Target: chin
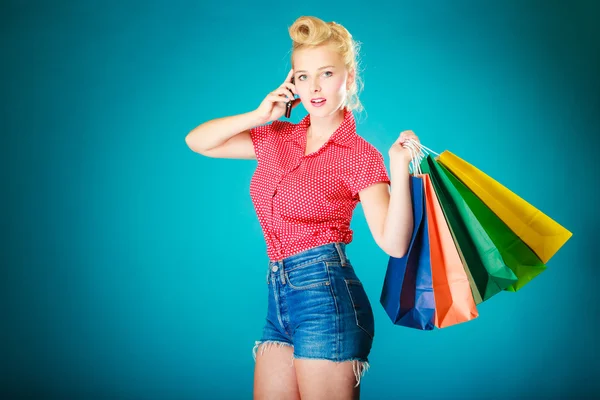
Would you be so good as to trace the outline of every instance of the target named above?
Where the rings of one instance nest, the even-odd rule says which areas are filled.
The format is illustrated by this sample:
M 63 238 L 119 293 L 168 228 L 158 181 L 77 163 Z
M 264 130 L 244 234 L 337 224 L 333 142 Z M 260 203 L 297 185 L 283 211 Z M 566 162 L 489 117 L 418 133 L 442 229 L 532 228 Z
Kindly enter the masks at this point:
M 320 117 L 324 117 L 329 116 L 343 109 L 343 103 L 342 103 L 337 106 L 335 106 L 325 105 L 325 107 L 315 108 L 316 107 L 311 107 L 312 111 L 310 112 L 311 116 Z

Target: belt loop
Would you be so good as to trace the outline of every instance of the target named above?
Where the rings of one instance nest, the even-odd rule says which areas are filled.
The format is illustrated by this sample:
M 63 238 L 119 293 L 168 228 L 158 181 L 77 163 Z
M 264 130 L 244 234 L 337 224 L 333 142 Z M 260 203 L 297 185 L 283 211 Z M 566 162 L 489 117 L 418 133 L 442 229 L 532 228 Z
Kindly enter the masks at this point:
M 271 266 L 271 261 L 269 261 L 267 270 L 266 279 L 267 284 L 270 284 L 270 280 Z
M 347 263 L 347 260 L 345 256 L 344 252 L 341 247 L 340 243 L 336 242 L 334 244 L 335 246 L 341 261 L 342 267 L 345 267 Z
M 284 267 L 284 263 L 283 259 L 277 263 L 280 264 L 279 269 L 281 284 L 284 285 L 286 284 L 285 274 Z

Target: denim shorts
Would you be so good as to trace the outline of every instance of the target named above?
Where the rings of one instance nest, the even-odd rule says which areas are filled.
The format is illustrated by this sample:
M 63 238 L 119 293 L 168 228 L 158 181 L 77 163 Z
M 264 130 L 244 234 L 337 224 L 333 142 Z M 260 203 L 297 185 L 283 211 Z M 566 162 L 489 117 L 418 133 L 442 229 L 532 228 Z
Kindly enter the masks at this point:
M 266 280 L 268 291 L 268 307 L 266 321 L 260 341 L 256 342 L 254 353 L 255 358 L 258 346 L 267 343 L 292 346 L 294 358 L 331 360 L 337 362 L 356 361 L 355 373 L 358 379 L 368 367 L 368 358 L 372 345 L 374 334 L 374 318 L 370 302 L 362 285 L 345 251 L 346 243 L 336 242 L 315 247 L 293 255 L 282 260 L 269 262 Z

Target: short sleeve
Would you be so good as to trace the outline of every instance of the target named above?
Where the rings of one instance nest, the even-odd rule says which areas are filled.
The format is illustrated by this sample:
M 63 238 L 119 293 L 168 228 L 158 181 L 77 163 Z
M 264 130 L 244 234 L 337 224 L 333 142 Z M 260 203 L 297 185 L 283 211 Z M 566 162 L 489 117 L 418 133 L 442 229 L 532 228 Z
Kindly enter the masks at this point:
M 258 162 L 261 162 L 264 158 L 266 147 L 274 145 L 274 138 L 278 137 L 292 125 L 288 122 L 275 120 L 271 123 L 253 128 L 250 131 L 250 136 L 253 144 L 256 157 Z
M 272 124 L 267 124 L 252 128 L 250 131 L 250 136 L 254 147 L 254 151 L 256 156 L 257 161 L 260 162 L 262 158 L 267 141 L 271 134 L 273 128 Z
M 368 152 L 363 154 L 358 158 L 358 162 L 351 189 L 353 197 L 357 197 L 360 191 L 376 183 L 381 182 L 390 183 L 390 181 L 383 157 L 381 153 L 374 147 Z

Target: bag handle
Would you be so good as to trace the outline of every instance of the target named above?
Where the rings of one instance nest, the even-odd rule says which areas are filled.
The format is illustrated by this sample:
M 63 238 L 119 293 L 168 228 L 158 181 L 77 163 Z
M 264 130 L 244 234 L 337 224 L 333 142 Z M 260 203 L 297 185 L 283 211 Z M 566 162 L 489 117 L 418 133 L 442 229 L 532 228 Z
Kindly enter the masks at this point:
M 434 154 L 439 156 L 439 154 L 418 142 L 412 139 L 409 139 L 403 143 L 403 147 L 409 149 L 411 156 L 411 162 L 409 168 L 409 170 L 413 176 L 422 174 L 420 166 L 422 160 L 429 154 Z

